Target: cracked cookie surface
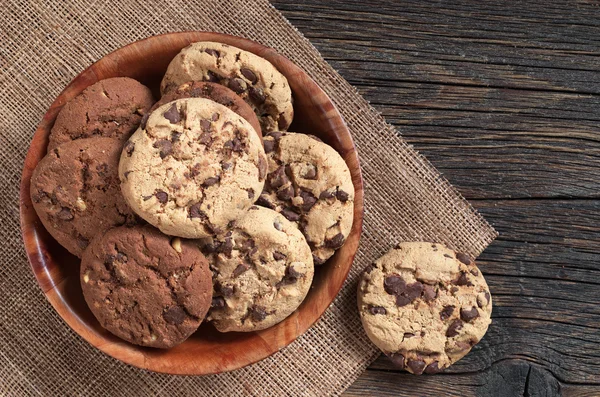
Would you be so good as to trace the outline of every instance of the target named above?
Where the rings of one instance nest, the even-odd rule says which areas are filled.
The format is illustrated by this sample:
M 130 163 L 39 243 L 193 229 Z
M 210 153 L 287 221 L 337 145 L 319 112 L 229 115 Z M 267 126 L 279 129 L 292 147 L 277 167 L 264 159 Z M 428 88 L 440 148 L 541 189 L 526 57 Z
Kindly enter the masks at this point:
M 264 189 L 256 204 L 276 210 L 289 220 L 297 224 L 311 247 L 315 265 L 322 264 L 336 252 L 344 243 L 350 232 L 353 220 L 354 202 L 354 189 L 350 172 L 342 157 L 333 148 L 314 137 L 305 134 L 272 132 L 264 136 L 264 146 L 269 162 L 269 170 Z
M 191 44 L 176 55 L 169 65 L 161 84 L 161 90 L 163 94 L 175 87 L 188 81 L 207 81 L 214 82 L 227 86 L 246 101 L 254 110 L 259 119 L 263 132 L 287 130 L 293 119 L 293 111 L 291 90 L 287 80 L 269 61 L 254 54 L 226 44 L 211 42 L 197 42 Z
M 153 97 L 150 89 L 133 79 L 124 77 L 118 77 L 102 80 L 92 85 L 70 101 L 62 108 L 57 117 L 49 137 L 48 152 L 60 145 L 73 140 L 98 136 L 114 138 L 123 144 L 137 128 L 142 118 L 154 103 Z
M 310 288 L 314 273 L 310 249 L 302 235 L 293 224 L 276 212 L 262 207 L 253 206 L 231 231 L 221 237 L 204 239 L 199 241 L 202 250 L 209 260 L 213 274 L 214 294 L 208 318 L 220 332 L 239 331 L 245 332 L 261 330 L 272 326 L 282 321 L 295 311 L 304 299 Z
M 138 345 L 160 348 L 169 348 L 182 342 L 195 332 L 203 320 L 210 306 L 212 294 L 211 276 L 207 261 L 194 242 L 166 236 L 150 226 L 142 226 L 113 228 L 103 235 L 97 237 L 84 252 L 81 263 L 80 280 L 86 302 L 102 326 L 116 336 Z
M 189 238 L 201 238 L 218 234 L 228 229 L 230 222 L 242 217 L 258 197 L 263 187 L 267 169 L 267 161 L 259 138 L 248 121 L 224 106 L 204 98 L 189 98 L 174 101 L 161 106 L 150 115 L 144 129 L 138 129 L 124 146 L 119 167 L 122 192 L 128 203 L 137 214 L 166 234 Z
M 396 366 L 415 374 L 439 372 L 467 354 L 484 336 L 491 321 L 492 302 L 487 283 L 471 258 L 467 254 L 457 253 L 440 244 L 420 242 L 409 242 L 400 244 L 365 269 L 358 284 L 358 307 L 363 326 L 371 341 L 387 355 Z
M 225 106 L 241 116 L 249 122 L 254 128 L 262 140 L 262 133 L 259 121 L 253 109 L 243 99 L 230 89 L 222 85 L 216 83 L 195 81 L 190 81 L 166 92 L 156 104 L 155 103 L 147 115 L 164 104 L 178 99 L 189 98 L 206 98 Z M 141 122 L 145 125 L 145 119 Z M 143 124 L 142 128 L 146 128 Z
M 70 252 L 79 257 L 95 235 L 104 232 L 114 226 L 137 223 L 138 219 L 127 204 L 120 191 L 118 172 L 118 165 L 122 147 L 121 143 L 110 138 L 95 137 L 68 142 L 49 152 L 38 164 L 31 178 L 30 191 L 34 208 L 46 229 L 56 240 Z

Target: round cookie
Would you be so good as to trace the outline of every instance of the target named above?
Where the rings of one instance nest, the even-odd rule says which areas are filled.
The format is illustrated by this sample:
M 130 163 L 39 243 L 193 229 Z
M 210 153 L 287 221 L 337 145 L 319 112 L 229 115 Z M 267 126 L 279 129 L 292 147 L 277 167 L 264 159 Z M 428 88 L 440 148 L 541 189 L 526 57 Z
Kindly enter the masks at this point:
M 210 306 L 212 295 L 211 273 L 207 261 L 194 242 L 169 237 L 147 225 L 143 226 L 113 228 L 103 235 L 97 237 L 84 252 L 81 263 L 80 280 L 85 299 L 92 312 L 103 327 L 115 335 L 137 345 L 161 348 L 169 348 L 182 342 L 195 332 L 203 320 Z
M 220 332 L 236 331 L 249 332 L 268 328 L 284 320 L 301 304 L 310 288 L 314 273 L 311 251 L 302 235 L 293 224 L 276 212 L 265 208 L 253 206 L 231 231 L 221 237 L 204 239 L 200 241 L 201 249 L 207 256 L 213 271 L 214 297 L 208 317 Z
M 188 81 L 211 81 L 227 86 L 240 96 L 253 108 L 259 119 L 263 131 L 287 130 L 293 119 L 293 113 L 291 89 L 287 80 L 270 62 L 250 52 L 225 44 L 210 42 L 196 42 L 183 49 L 170 63 L 161 84 L 161 90 L 163 94 L 175 87 Z
M 95 235 L 100 234 L 115 226 L 137 223 L 136 216 L 127 204 L 120 191 L 118 173 L 118 166 L 122 145 L 119 141 L 109 138 L 95 137 L 68 142 L 52 150 L 39 162 L 31 178 L 30 193 L 34 208 L 48 232 L 71 253 L 79 257 Z
M 218 234 L 226 230 L 231 222 L 241 217 L 258 197 L 263 188 L 267 167 L 264 151 L 259 138 L 248 121 L 224 106 L 204 98 L 189 98 L 174 101 L 161 106 L 150 115 L 144 129 L 138 129 L 124 146 L 119 167 L 121 189 L 126 200 L 136 213 L 166 234 L 188 238 L 201 238 Z
M 313 258 L 316 265 L 323 264 L 335 251 L 343 245 L 351 229 L 353 218 L 354 189 L 350 172 L 342 157 L 331 147 L 315 137 L 306 134 L 272 132 L 264 137 L 264 146 L 269 162 L 269 171 L 264 190 L 256 204 L 278 211 L 289 220 L 298 224 L 313 252 Z
M 190 81 L 166 92 L 156 104 L 155 103 L 142 121 L 142 128 L 145 128 L 145 123 L 150 113 L 159 107 L 167 103 L 178 99 L 189 98 L 206 98 L 225 106 L 241 116 L 249 122 L 259 135 L 262 141 L 262 133 L 259 121 L 252 108 L 240 97 L 227 87 L 216 83 L 195 81 Z
M 150 89 L 133 79 L 125 77 L 117 77 L 99 81 L 87 88 L 63 107 L 57 117 L 49 137 L 48 152 L 60 145 L 73 140 L 98 136 L 114 138 L 123 144 L 137 128 L 142 118 L 154 102 Z
M 370 340 L 388 356 L 394 364 L 414 374 L 438 372 L 464 357 L 484 335 L 491 321 L 492 302 L 488 287 L 481 273 L 468 255 L 454 252 L 440 244 L 420 242 L 408 242 L 400 244 L 365 269 L 358 284 L 358 307 L 363 326 Z

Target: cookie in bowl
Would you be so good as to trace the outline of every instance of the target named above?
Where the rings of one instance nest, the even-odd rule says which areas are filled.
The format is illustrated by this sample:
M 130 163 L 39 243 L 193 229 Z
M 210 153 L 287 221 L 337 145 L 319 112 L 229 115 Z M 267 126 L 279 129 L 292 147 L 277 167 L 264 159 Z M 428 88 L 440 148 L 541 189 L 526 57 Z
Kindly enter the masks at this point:
M 208 81 L 218 83 L 228 87 L 247 102 L 254 110 L 259 119 L 263 131 L 287 130 L 293 119 L 292 93 L 287 78 L 274 67 L 269 61 L 252 53 L 230 45 L 213 42 L 196 42 L 183 49 L 170 63 L 161 84 L 161 91 L 163 95 L 170 90 L 188 81 Z
M 138 129 L 124 146 L 119 166 L 121 189 L 126 200 L 137 214 L 166 234 L 188 238 L 201 238 L 218 234 L 228 229 L 230 223 L 244 215 L 248 208 L 255 202 L 263 188 L 267 169 L 267 163 L 261 142 L 253 127 L 243 118 L 226 107 L 210 100 L 202 98 L 188 98 L 167 103 L 151 113 L 144 128 Z
M 358 307 L 363 326 L 370 340 L 389 357 L 395 365 L 414 374 L 437 373 L 465 356 L 483 337 L 491 323 L 492 301 L 486 281 L 469 255 L 454 252 L 442 245 L 422 242 L 406 242 L 400 244 L 365 269 L 358 284 Z

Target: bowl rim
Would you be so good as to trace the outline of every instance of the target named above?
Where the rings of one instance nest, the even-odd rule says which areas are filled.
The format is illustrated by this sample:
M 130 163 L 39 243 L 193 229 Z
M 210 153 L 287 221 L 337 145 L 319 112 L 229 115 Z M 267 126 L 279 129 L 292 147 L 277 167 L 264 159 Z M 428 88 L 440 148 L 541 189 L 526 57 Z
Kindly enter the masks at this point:
M 111 51 L 77 74 L 65 87 L 51 103 L 32 136 L 23 165 L 21 177 L 19 197 L 19 208 L 21 235 L 29 264 L 39 286 L 46 298 L 67 326 L 91 345 L 110 357 L 138 368 L 160 373 L 179 375 L 207 375 L 236 370 L 265 359 L 289 345 L 311 328 L 319 320 L 334 301 L 345 283 L 357 253 L 362 232 L 364 207 L 364 188 L 359 156 L 351 134 L 341 114 L 329 96 L 306 72 L 293 62 L 272 48 L 242 37 L 217 32 L 199 31 L 183 31 L 154 35 L 135 41 Z M 85 324 L 66 302 L 59 288 L 66 279 L 56 283 L 51 273 L 36 260 L 32 252 L 36 252 L 39 257 L 47 256 L 40 248 L 40 243 L 34 225 L 39 219 L 32 207 L 30 193 L 30 180 L 34 169 L 39 161 L 37 152 L 32 149 L 32 143 L 47 140 L 47 136 L 43 136 L 46 129 L 50 129 L 59 111 L 66 103 L 62 97 L 90 73 L 93 77 L 82 90 L 100 80 L 95 72 L 95 68 L 107 59 L 140 45 L 167 38 L 185 37 L 191 35 L 209 36 L 220 40 L 210 40 L 219 42 L 228 41 L 245 42 L 260 49 L 260 56 L 280 57 L 282 61 L 290 64 L 292 68 L 303 74 L 323 98 L 332 106 L 335 116 L 339 121 L 336 126 L 346 135 L 353 149 L 347 153 L 340 153 L 347 163 L 349 157 L 355 157 L 356 169 L 351 169 L 355 192 L 353 224 L 348 237 L 356 235 L 355 246 L 347 259 L 348 265 L 344 271 L 342 279 L 332 292 L 331 301 L 318 312 L 307 325 L 281 346 L 273 349 L 266 355 L 246 362 L 242 365 L 229 367 L 222 371 L 217 371 L 198 373 L 187 371 L 173 371 L 171 367 L 165 368 L 152 368 L 146 365 L 146 360 L 130 354 L 116 355 L 113 347 L 118 350 L 119 343 L 112 343 L 100 336 L 104 343 L 97 343 L 92 339 L 96 333 Z M 141 347 L 122 341 L 122 343 L 137 348 Z M 42 142 L 43 149 L 47 148 L 47 142 Z M 190 42 L 201 41 L 193 38 Z M 81 325 L 85 330 L 73 325 Z M 34 220 L 30 219 L 32 211 Z

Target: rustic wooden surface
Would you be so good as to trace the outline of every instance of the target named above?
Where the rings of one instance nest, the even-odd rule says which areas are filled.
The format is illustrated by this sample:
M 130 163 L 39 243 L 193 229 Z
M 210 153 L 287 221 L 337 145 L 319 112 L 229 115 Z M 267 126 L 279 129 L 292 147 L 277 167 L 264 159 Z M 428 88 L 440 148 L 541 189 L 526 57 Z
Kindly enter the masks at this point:
M 501 235 L 478 259 L 494 297 L 493 323 L 486 337 L 468 356 L 440 375 L 416 377 L 394 370 L 382 356 L 347 390 L 346 396 L 472 395 L 485 396 L 600 396 L 600 74 L 600 5 L 594 1 L 582 1 L 557 4 L 551 1 L 482 3 L 475 1 L 468 2 L 344 0 L 291 2 L 278 0 L 272 2 L 319 49 L 324 57 L 403 133 L 497 229 Z

